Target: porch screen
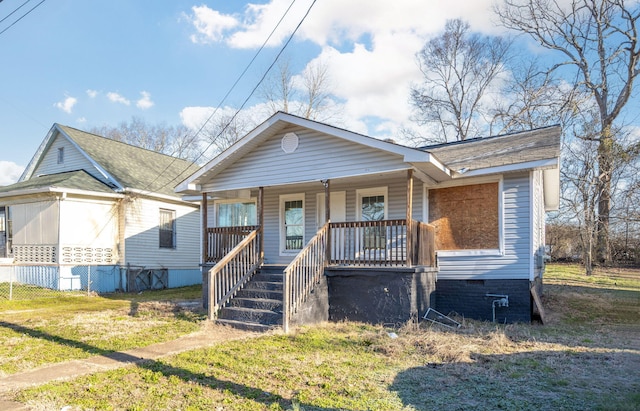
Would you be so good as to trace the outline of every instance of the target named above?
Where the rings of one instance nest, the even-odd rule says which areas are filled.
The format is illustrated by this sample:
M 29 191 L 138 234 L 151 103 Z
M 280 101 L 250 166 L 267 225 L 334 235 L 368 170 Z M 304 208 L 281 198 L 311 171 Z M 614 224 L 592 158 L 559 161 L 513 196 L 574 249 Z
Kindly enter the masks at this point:
M 217 204 L 217 227 L 230 227 L 256 225 L 257 223 L 256 202 L 226 202 Z
M 499 249 L 499 184 L 495 183 L 489 183 L 429 190 L 428 195 L 429 222 L 436 227 L 436 248 L 440 250 Z

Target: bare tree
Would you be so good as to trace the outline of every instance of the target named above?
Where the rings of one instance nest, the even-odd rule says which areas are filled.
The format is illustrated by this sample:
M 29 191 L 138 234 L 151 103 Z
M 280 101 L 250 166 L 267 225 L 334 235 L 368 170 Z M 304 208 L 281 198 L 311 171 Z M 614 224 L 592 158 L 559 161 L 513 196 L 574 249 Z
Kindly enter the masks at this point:
M 510 67 L 510 74 L 504 82 L 501 94 L 495 98 L 491 109 L 492 115 L 490 127 L 490 135 L 502 134 L 510 132 L 523 131 L 554 124 L 559 124 L 564 127 L 570 122 L 575 114 L 572 110 L 565 109 L 574 104 L 577 97 L 570 90 L 566 90 L 560 80 L 538 67 L 537 61 L 529 61 L 522 59 L 513 59 L 522 62 Z
M 269 111 L 268 116 L 278 111 L 282 111 L 309 119 L 321 121 L 327 121 L 338 117 L 330 91 L 331 84 L 327 64 L 319 60 L 314 60 L 298 75 L 294 75 L 291 65 L 290 60 L 281 60 L 278 65 L 278 69 L 262 83 L 259 92 Z
M 615 156 L 617 137 L 614 133 L 614 125 L 631 97 L 635 80 L 640 73 L 640 46 L 638 39 L 637 23 L 640 16 L 640 5 L 633 1 L 628 7 L 623 0 L 573 0 L 565 7 L 558 0 L 504 0 L 503 4 L 495 9 L 502 23 L 507 27 L 526 34 L 543 47 L 555 51 L 559 59 L 548 71 L 575 69 L 569 75 L 579 79 L 575 87 L 590 93 L 599 111 L 598 132 L 594 139 L 597 143 L 596 147 L 597 179 L 598 188 L 597 227 L 598 236 L 597 259 L 602 263 L 609 263 L 611 258 L 609 241 L 612 183 L 613 174 L 619 163 Z
M 174 126 L 170 126 L 163 123 L 152 125 L 146 123 L 143 119 L 133 116 L 130 122 L 122 122 L 117 126 L 105 126 L 91 128 L 89 132 L 139 147 L 151 150 L 176 157 L 194 161 L 199 156 L 197 140 L 196 136 L 190 132 L 188 128 L 182 125 Z
M 250 131 L 257 123 L 247 112 L 239 111 L 222 110 L 214 114 L 208 121 L 202 132 L 203 142 L 206 146 L 202 150 L 206 159 L 212 158 L 224 151 Z
M 483 104 L 483 100 L 491 87 L 495 84 L 496 79 L 504 72 L 504 64 L 508 57 L 510 42 L 502 37 L 481 36 L 470 32 L 469 24 L 460 19 L 448 20 L 443 34 L 427 42 L 417 56 L 419 67 L 423 74 L 423 82 L 411 88 L 411 102 L 415 109 L 414 120 L 421 125 L 432 125 L 436 128 L 439 141 L 463 140 L 481 135 L 485 130 L 487 122 L 488 112 Z
M 593 269 L 593 253 L 596 240 L 597 219 L 596 206 L 599 195 L 598 188 L 598 175 L 596 167 L 596 143 L 592 137 L 597 133 L 594 129 L 596 121 L 590 121 L 586 120 L 579 123 L 566 133 L 574 136 L 566 141 L 563 148 L 563 163 L 561 168 L 562 202 L 561 212 L 566 220 L 578 222 L 582 258 L 586 274 L 591 276 Z

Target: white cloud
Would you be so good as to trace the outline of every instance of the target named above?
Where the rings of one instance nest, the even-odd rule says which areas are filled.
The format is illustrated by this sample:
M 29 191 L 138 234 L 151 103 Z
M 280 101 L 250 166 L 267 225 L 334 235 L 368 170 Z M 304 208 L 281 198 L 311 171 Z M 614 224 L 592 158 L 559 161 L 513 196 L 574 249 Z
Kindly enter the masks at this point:
M 10 185 L 16 182 L 19 178 L 24 170 L 24 166 L 20 166 L 13 162 L 0 160 L 0 186 Z
M 203 5 L 204 6 L 196 6 L 192 7 L 193 15 L 186 16 L 196 29 L 196 33 L 191 36 L 192 43 L 209 43 L 222 41 L 224 37 L 224 33 L 236 27 L 240 24 L 236 18 L 230 15 L 226 15 Z
M 330 92 L 344 102 L 343 122 L 358 127 L 357 131 L 372 135 L 395 133 L 409 121 L 411 110 L 409 99 L 411 84 L 422 80 L 415 55 L 430 38 L 442 32 L 447 19 L 462 18 L 470 23 L 472 29 L 493 35 L 505 31 L 495 23 L 491 10 L 494 0 L 478 0 L 471 2 L 464 0 L 396 0 L 390 8 L 388 0 L 324 0 L 316 3 L 297 33 L 297 40 L 305 40 L 322 47 L 322 53 L 315 57 L 326 63 L 333 87 Z M 290 4 L 290 0 L 272 0 L 265 4 L 248 4 L 241 15 L 226 15 L 205 6 L 194 8 L 193 24 L 200 36 L 205 36 L 211 41 L 224 42 L 231 48 L 256 48 L 262 44 Z M 271 46 L 281 45 L 305 14 L 312 0 L 299 0 L 293 6 L 272 39 Z M 372 126 L 374 116 L 382 125 Z M 361 130 L 365 124 L 370 124 L 369 129 Z
M 67 113 L 71 114 L 73 108 L 77 102 L 77 99 L 73 97 L 67 96 L 63 101 L 57 102 L 53 106 Z
M 107 98 L 111 101 L 116 103 L 120 103 L 128 106 L 130 105 L 130 101 L 118 93 L 114 92 L 110 92 L 108 93 L 107 94 Z
M 93 99 L 93 98 L 98 97 L 96 96 L 100 93 L 96 90 L 88 89 L 87 88 L 86 93 L 89 97 Z
M 143 91 L 141 93 L 142 97 L 137 101 L 136 106 L 141 109 L 144 110 L 151 108 L 154 104 L 154 103 L 151 99 L 151 95 L 149 92 Z

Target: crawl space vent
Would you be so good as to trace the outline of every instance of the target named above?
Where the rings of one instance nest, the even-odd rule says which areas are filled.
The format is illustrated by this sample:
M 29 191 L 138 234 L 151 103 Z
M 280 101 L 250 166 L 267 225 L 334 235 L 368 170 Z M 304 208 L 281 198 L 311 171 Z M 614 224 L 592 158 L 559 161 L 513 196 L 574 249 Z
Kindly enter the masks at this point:
M 281 147 L 283 151 L 284 152 L 288 154 L 288 153 L 292 153 L 297 149 L 299 140 L 297 135 L 295 133 L 291 132 L 284 135 L 281 141 Z

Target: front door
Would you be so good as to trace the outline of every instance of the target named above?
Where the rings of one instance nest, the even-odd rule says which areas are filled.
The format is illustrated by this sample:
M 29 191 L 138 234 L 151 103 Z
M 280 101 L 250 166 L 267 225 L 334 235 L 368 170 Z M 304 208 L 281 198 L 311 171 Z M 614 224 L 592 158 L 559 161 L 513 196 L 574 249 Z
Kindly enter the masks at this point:
M 304 194 L 295 194 L 293 195 L 284 195 L 280 197 L 280 251 L 281 255 L 296 254 L 304 247 L 305 220 L 304 215 Z

